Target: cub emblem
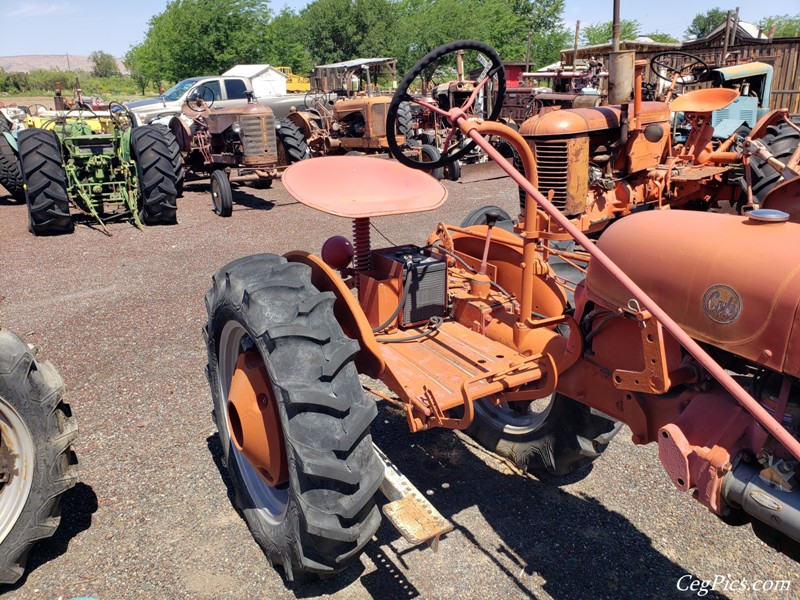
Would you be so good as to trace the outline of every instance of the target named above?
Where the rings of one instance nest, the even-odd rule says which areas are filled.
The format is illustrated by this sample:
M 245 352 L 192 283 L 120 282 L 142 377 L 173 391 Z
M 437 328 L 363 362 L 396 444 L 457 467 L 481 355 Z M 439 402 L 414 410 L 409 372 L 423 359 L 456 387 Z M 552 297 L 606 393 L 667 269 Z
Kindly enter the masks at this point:
M 738 317 L 741 311 L 742 305 L 741 300 L 737 292 L 733 289 L 725 285 L 718 284 L 712 286 L 707 289 L 703 297 L 703 309 L 706 315 L 713 321 L 723 324 L 728 324 L 734 322 Z

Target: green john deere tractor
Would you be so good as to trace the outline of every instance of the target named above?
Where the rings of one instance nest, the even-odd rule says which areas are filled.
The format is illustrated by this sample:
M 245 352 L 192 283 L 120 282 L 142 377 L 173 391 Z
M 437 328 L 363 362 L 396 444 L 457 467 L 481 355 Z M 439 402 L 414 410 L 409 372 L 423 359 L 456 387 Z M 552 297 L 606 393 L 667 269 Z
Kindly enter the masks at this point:
M 162 130 L 151 126 L 134 127 L 134 119 L 122 105 L 111 102 L 106 110 L 94 110 L 79 101 L 74 108 L 56 105 L 59 110 L 51 111 L 38 106 L 30 106 L 25 121 L 27 128 L 14 134 L 2 133 L 13 146 L 18 158 L 29 215 L 29 230 L 36 235 L 54 235 L 72 233 L 74 224 L 70 214 L 70 205 L 94 218 L 105 232 L 110 235 L 105 225 L 108 220 L 131 217 L 137 227 L 176 223 L 176 183 L 179 165 Z

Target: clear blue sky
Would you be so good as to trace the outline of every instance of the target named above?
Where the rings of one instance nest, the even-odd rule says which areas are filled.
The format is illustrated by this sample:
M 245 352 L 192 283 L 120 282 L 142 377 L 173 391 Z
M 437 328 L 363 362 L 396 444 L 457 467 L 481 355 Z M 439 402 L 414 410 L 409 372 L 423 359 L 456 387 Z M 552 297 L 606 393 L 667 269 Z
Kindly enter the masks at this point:
M 66 54 L 87 55 L 96 50 L 102 50 L 121 58 L 132 45 L 144 40 L 149 18 L 165 10 L 166 0 L 0 0 L 3 17 L 0 35 L 0 56 L 39 54 Z M 727 10 L 740 6 L 740 19 L 755 22 L 766 16 L 798 12 L 797 0 L 781 0 L 777 2 L 756 2 L 752 0 L 731 0 L 728 6 L 723 0 L 621 0 L 621 17 L 640 21 L 643 32 L 659 31 L 680 38 L 694 15 L 718 6 Z M 612 0 L 566 0 L 565 23 L 572 29 L 579 18 L 583 25 L 612 20 Z M 275 0 L 270 4 L 276 13 L 285 6 L 297 10 L 308 4 L 307 0 Z

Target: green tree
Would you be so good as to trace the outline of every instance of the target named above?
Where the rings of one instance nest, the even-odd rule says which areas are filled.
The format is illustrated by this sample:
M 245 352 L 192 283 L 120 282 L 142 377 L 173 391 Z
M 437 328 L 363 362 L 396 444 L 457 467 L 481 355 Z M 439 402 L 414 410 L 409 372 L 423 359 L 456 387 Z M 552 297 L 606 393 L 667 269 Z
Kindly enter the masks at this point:
M 613 32 L 613 21 L 591 23 L 583 28 L 581 34 L 581 40 L 584 45 L 592 45 L 607 44 L 612 40 Z M 641 24 L 635 20 L 620 19 L 620 40 L 632 40 L 640 35 Z
M 142 74 L 158 73 L 160 78 L 174 81 L 193 76 L 221 73 L 237 63 L 262 63 L 268 51 L 267 29 L 271 15 L 267 0 L 172 0 L 163 12 L 151 18 L 145 40 L 128 53 L 134 60 L 138 60 Z
M 644 34 L 644 37 L 647 37 L 657 42 L 668 43 L 679 43 L 679 40 L 670 34 L 657 32 Z
M 727 12 L 717 7 L 715 7 L 704 13 L 698 13 L 692 21 L 685 31 L 685 39 L 698 39 L 704 37 L 725 21 L 727 17 Z
M 311 53 L 304 44 L 304 24 L 300 16 L 288 8 L 284 8 L 268 25 L 266 35 L 268 42 L 268 62 L 273 65 L 279 65 L 290 66 L 295 74 L 305 75 L 311 72 L 314 65 Z
M 105 52 L 99 50 L 92 52 L 89 56 L 89 60 L 94 63 L 92 75 L 96 77 L 107 77 L 118 76 L 121 74 L 115 57 Z
M 397 5 L 390 0 L 316 0 L 309 4 L 300 12 L 303 28 L 305 46 L 311 53 L 317 65 L 363 57 L 378 57 L 384 55 L 394 46 L 397 34 Z
M 766 35 L 768 35 L 772 27 L 776 26 L 775 37 L 800 37 L 800 13 L 793 15 L 785 14 L 766 17 L 760 20 L 757 24 Z

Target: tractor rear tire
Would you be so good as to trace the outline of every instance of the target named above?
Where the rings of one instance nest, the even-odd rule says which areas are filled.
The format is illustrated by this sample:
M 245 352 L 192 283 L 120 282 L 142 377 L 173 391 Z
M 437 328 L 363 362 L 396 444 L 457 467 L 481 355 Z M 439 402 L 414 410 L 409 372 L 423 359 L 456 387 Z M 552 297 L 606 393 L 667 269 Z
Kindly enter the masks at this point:
M 364 395 L 353 360 L 359 349 L 357 342 L 345 336 L 333 313 L 334 297 L 331 292 L 320 292 L 311 284 L 309 267 L 269 253 L 240 258 L 217 271 L 205 300 L 209 319 L 204 331 L 208 352 L 208 374 L 214 405 L 214 414 L 227 468 L 233 484 L 237 504 L 255 538 L 272 564 L 281 564 L 289 581 L 314 574 L 327 576 L 343 570 L 358 557 L 379 526 L 381 516 L 373 498 L 383 479 L 384 469 L 373 448 L 369 427 L 377 411 L 375 403 Z M 288 483 L 271 487 L 246 458 L 235 441 L 240 430 L 231 428 L 229 393 L 237 359 L 242 351 L 256 349 L 263 364 L 277 405 L 288 468 Z
M 48 362 L 36 361 L 34 350 L 8 329 L 0 329 L 0 482 L 0 541 L 0 584 L 13 584 L 23 575 L 28 554 L 35 541 L 52 537 L 60 522 L 60 503 L 62 494 L 77 483 L 77 461 L 70 447 L 77 435 L 77 425 L 69 406 L 63 400 L 64 384 L 56 369 Z M 20 473 L 30 474 L 24 478 Z
M 784 163 L 790 158 L 800 143 L 800 133 L 788 124 L 781 121 L 781 123 L 767 127 L 767 134 L 760 140 L 773 155 L 778 160 Z M 751 179 L 754 203 L 761 204 L 766 196 L 782 178 L 781 174 L 771 167 L 764 160 L 752 155 L 749 162 L 751 173 Z M 744 179 L 742 185 L 746 186 Z
M 278 122 L 280 127 L 276 129 L 278 139 L 283 146 L 284 153 L 287 165 L 306 159 L 311 158 L 311 152 L 309 147 L 302 132 L 294 123 L 287 119 L 280 119 Z
M 211 191 L 213 211 L 221 217 L 230 217 L 232 214 L 232 190 L 230 182 L 226 173 L 222 170 L 217 170 L 212 172 L 210 180 L 211 182 Z
M 397 134 L 405 136 L 409 136 L 412 130 L 413 121 L 414 121 L 411 107 L 408 102 L 403 102 L 398 107 L 396 122 Z
M 147 225 L 171 225 L 177 223 L 177 193 L 175 172 L 168 143 L 161 131 L 150 125 L 144 125 L 132 129 L 130 138 L 131 154 L 137 165 L 139 180 L 140 197 L 138 205 L 140 220 Z
M 0 130 L 0 183 L 11 195 L 12 199 L 19 203 L 25 202 L 25 198 L 23 182 L 18 159 L 16 153 L 11 145 Z
M 29 217 L 29 231 L 37 236 L 67 234 L 74 232 L 74 224 L 69 213 L 70 202 L 67 192 L 66 173 L 62 162 L 60 142 L 55 132 L 41 129 L 26 129 L 19 132 L 18 138 L 19 162 L 24 184 Z
M 175 182 L 177 197 L 182 197 L 185 180 L 185 165 L 183 157 L 181 153 L 179 144 L 172 130 L 166 124 L 161 123 L 151 125 L 162 132 L 166 140 L 170 155 L 170 158 L 175 176 Z
M 439 151 L 435 146 L 427 144 L 423 144 L 420 149 L 422 162 L 435 162 L 441 160 L 441 155 Z M 444 177 L 444 167 L 439 167 L 428 171 L 436 180 L 442 180 Z
M 465 432 L 487 449 L 511 461 L 518 467 L 545 481 L 563 477 L 588 466 L 603 452 L 622 424 L 596 411 L 565 396 L 556 393 L 549 399 L 531 403 L 529 413 L 523 414 L 505 405 L 496 406 L 483 399 L 475 403 L 475 413 L 473 421 Z M 533 408 L 547 401 L 547 406 L 539 412 L 534 412 Z

